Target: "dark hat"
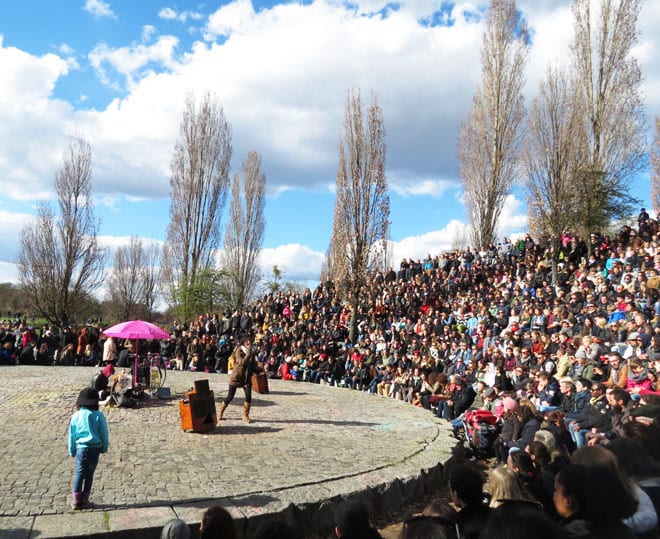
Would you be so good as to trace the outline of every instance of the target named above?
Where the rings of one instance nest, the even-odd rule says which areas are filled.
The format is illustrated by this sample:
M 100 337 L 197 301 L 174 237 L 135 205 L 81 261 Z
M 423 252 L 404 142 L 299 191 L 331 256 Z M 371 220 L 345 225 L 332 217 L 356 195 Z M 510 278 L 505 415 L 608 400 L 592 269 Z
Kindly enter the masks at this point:
M 487 398 L 495 396 L 495 389 L 492 387 L 488 387 L 484 390 L 483 395 L 483 396 Z
M 99 396 L 97 390 L 91 387 L 87 387 L 80 391 L 79 395 L 76 402 L 76 407 L 81 407 L 98 406 L 99 400 Z
M 660 417 L 660 404 L 649 404 L 647 405 L 639 406 L 631 411 L 629 415 L 636 417 L 646 417 L 654 419 Z

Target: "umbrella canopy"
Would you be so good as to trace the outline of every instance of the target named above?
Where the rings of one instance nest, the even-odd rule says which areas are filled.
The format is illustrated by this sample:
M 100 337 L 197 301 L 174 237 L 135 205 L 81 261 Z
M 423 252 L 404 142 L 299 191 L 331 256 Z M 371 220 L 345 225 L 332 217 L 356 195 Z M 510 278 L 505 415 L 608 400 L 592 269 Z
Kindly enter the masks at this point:
M 102 332 L 105 336 L 136 340 L 143 339 L 171 339 L 170 335 L 159 327 L 146 321 L 138 320 L 133 320 L 117 324 L 107 329 Z M 138 351 L 137 348 L 134 362 L 133 379 L 133 383 L 137 385 L 138 379 Z
M 106 336 L 130 339 L 170 339 L 171 337 L 168 333 L 159 327 L 146 321 L 138 320 L 123 322 L 115 325 L 101 332 Z

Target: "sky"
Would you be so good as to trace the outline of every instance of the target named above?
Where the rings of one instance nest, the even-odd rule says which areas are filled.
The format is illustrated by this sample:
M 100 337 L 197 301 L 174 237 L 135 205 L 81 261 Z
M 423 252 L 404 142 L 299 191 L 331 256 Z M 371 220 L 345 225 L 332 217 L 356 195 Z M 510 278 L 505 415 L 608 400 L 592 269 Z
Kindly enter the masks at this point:
M 135 0 L 5 0 L 0 7 L 0 282 L 16 282 L 20 231 L 33 218 L 40 201 L 52 199 L 54 178 L 71 138 L 81 136 L 90 142 L 93 155 L 93 189 L 101 243 L 111 250 L 135 237 L 164 242 L 169 218 L 169 170 L 186 94 L 201 96 L 207 90 L 217 95 L 233 133 L 232 177 L 252 149 L 260 153 L 267 182 L 266 231 L 260 266 L 267 277 L 277 264 L 286 280 L 317 281 L 331 233 L 339 142 L 347 93 L 357 88 L 367 100 L 375 94 L 383 111 L 387 149 L 386 172 L 390 187 L 393 260 L 438 253 L 465 236 L 466 219 L 456 157 L 458 127 L 468 113 L 480 73 L 479 53 L 487 0 L 399 0 L 305 0 L 278 2 L 271 0 L 204 1 Z M 530 26 L 532 39 L 524 93 L 528 107 L 549 64 L 567 65 L 572 28 L 570 0 L 519 0 L 518 6 Z M 660 110 L 660 0 L 646 0 L 639 20 L 640 40 L 634 52 L 642 65 L 651 143 L 651 120 Z M 502 237 L 526 231 L 527 222 L 521 189 L 515 189 L 504 205 L 499 232 Z M 633 194 L 650 206 L 650 182 L 648 170 L 636 178 Z

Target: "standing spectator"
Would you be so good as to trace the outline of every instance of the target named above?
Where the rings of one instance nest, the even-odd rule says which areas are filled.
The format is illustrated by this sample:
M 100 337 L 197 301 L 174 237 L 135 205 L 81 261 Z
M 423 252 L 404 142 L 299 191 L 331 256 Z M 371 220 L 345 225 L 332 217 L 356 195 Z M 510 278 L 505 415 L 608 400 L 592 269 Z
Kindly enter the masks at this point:
M 87 327 L 83 327 L 80 332 L 78 337 L 76 353 L 77 357 L 76 364 L 80 365 L 84 364 L 84 360 L 86 352 L 87 347 L 90 343 L 89 336 L 89 332 Z
M 107 423 L 104 415 L 99 410 L 99 396 L 97 391 L 90 386 L 80 391 L 76 404 L 78 410 L 73 415 L 70 420 L 68 432 L 68 454 L 76 459 L 76 468 L 73 486 L 73 496 L 72 507 L 75 511 L 88 506 L 95 470 L 101 453 L 107 453 L 109 445 L 109 435 Z
M 115 362 L 117 358 L 117 347 L 115 341 L 113 337 L 107 337 L 103 347 L 103 363 L 106 364 Z

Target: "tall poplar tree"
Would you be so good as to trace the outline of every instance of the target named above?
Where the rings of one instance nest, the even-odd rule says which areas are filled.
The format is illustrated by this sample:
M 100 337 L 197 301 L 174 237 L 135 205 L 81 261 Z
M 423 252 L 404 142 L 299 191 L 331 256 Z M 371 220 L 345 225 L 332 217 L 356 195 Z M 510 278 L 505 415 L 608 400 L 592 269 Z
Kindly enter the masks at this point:
M 660 116 L 656 116 L 655 121 L 655 131 L 654 144 L 651 150 L 651 194 L 653 211 L 656 214 L 660 213 Z
M 528 55 L 528 36 L 526 26 L 517 9 L 515 0 L 491 0 L 481 50 L 482 78 L 474 95 L 472 109 L 461 127 L 458 142 L 459 171 L 464 191 L 465 201 L 474 247 L 479 248 L 495 241 L 497 225 L 506 197 L 510 192 L 515 179 L 522 143 L 521 128 L 525 113 L 522 90 L 525 82 L 524 71 Z
M 181 318 L 188 319 L 207 307 L 210 282 L 208 276 L 215 268 L 215 257 L 221 241 L 221 219 L 228 191 L 230 162 L 232 154 L 231 127 L 216 96 L 207 92 L 198 104 L 192 94 L 187 95 L 178 139 L 171 165 L 170 220 L 163 252 L 162 278 L 169 291 L 169 298 Z
M 251 151 L 242 165 L 242 175 L 236 174 L 232 181 L 230 212 L 224 239 L 224 252 L 222 258 L 223 278 L 228 302 L 236 309 L 241 309 L 252 299 L 261 276 L 258 264 L 265 230 L 265 219 L 264 214 L 266 186 L 266 177 L 261 168 L 261 156 L 255 151 Z
M 89 297 L 102 283 L 105 251 L 98 245 L 97 236 L 100 223 L 95 215 L 92 197 L 92 154 L 90 144 L 84 138 L 76 138 L 70 144 L 64 155 L 62 164 L 56 174 L 54 187 L 57 200 L 57 210 L 47 203 L 40 205 L 35 222 L 25 226 L 21 233 L 18 267 L 20 283 L 28 295 L 37 313 L 59 328 L 74 322 L 82 305 L 86 304 Z
M 612 219 L 629 217 L 637 201 L 630 193 L 631 182 L 645 164 L 648 149 L 645 134 L 646 120 L 641 92 L 642 73 L 638 61 L 631 53 L 638 40 L 637 21 L 643 0 L 574 0 L 573 11 L 575 22 L 575 33 L 572 45 L 572 64 L 574 81 L 584 110 L 584 140 L 580 142 L 585 148 L 585 156 L 575 180 L 580 190 L 576 201 L 580 211 L 580 227 L 583 234 L 608 225 Z
M 383 116 L 375 95 L 366 110 L 359 91 L 352 91 L 347 98 L 344 119 L 344 131 L 339 144 L 339 162 L 336 180 L 336 200 L 334 213 L 333 230 L 326 267 L 331 271 L 331 277 L 336 286 L 349 301 L 352 307 L 351 340 L 355 339 L 358 306 L 368 275 L 383 259 L 382 254 L 388 240 L 390 204 L 387 178 L 385 172 L 386 149 Z
M 577 221 L 575 176 L 578 170 L 582 155 L 578 133 L 583 126 L 582 121 L 583 113 L 579 107 L 580 101 L 576 99 L 576 91 L 567 73 L 551 66 L 547 72 L 545 79 L 541 82 L 538 95 L 533 101 L 528 118 L 527 129 L 528 134 L 523 159 L 526 179 L 527 207 L 532 229 L 540 236 L 547 236 L 551 239 L 553 248 L 552 267 L 555 282 L 561 235 L 566 229 L 573 230 Z

